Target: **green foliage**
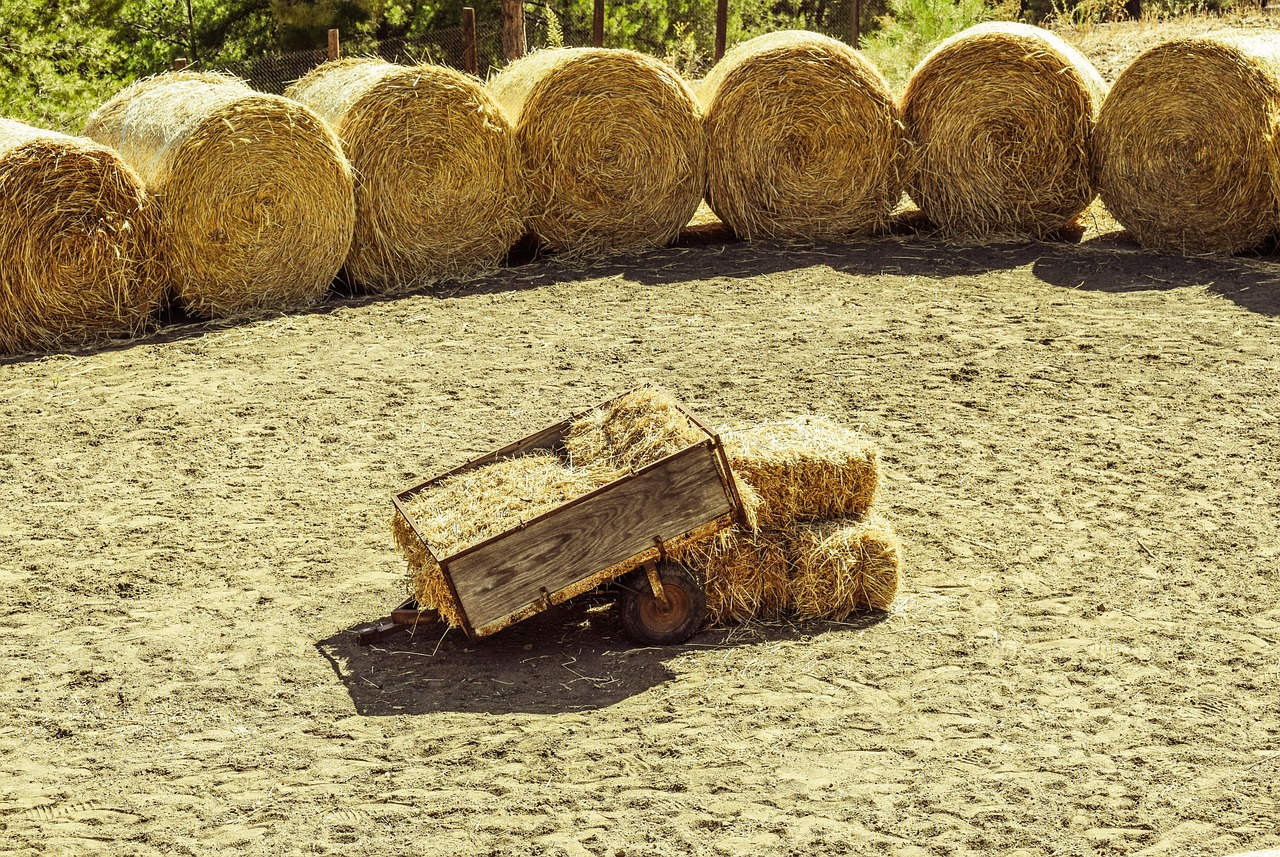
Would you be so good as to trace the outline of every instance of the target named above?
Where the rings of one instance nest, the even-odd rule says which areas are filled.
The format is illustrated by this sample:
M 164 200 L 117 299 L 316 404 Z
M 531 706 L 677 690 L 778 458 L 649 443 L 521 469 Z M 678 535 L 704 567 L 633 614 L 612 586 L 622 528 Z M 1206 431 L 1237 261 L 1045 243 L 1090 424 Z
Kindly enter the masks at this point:
M 880 20 L 880 30 L 867 39 L 863 51 L 880 68 L 894 91 L 901 92 L 912 70 L 938 42 L 973 25 L 993 18 L 993 10 L 982 0 L 889 0 L 889 13 Z

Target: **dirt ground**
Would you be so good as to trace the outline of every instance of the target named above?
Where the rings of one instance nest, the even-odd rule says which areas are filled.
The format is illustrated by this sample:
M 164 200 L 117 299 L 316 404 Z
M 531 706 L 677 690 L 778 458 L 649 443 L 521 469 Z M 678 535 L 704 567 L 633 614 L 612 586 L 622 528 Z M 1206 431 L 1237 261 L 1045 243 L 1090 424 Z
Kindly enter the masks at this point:
M 228 326 L 178 326 L 120 348 L 0 362 L 0 658 L 0 840 L 6 853 L 463 855 L 1218 854 L 1280 845 L 1280 449 L 1280 258 L 1197 260 L 1142 255 L 1121 239 L 963 249 L 917 234 L 857 245 L 701 242 L 580 271 L 546 261 L 509 269 L 465 288 L 393 299 L 335 299 L 318 311 Z M 476 644 L 434 627 L 363 650 L 344 629 L 388 612 L 405 590 L 388 528 L 392 492 L 644 381 L 664 384 L 711 424 L 738 425 L 816 411 L 858 427 L 881 444 L 886 478 L 882 505 L 906 544 L 907 572 L 895 610 L 846 620 L 706 630 L 683 647 L 636 649 L 620 637 L 608 606 L 587 598 Z

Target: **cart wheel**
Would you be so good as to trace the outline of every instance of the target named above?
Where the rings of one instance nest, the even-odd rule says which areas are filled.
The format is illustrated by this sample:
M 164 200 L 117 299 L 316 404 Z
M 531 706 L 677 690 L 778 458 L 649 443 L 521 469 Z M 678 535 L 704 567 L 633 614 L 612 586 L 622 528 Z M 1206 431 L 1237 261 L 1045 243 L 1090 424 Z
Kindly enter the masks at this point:
M 622 625 L 627 635 L 636 642 L 662 645 L 679 643 L 686 640 L 700 628 L 704 620 L 706 603 L 705 593 L 699 581 L 684 567 L 673 563 L 660 565 L 659 573 L 667 603 L 665 607 L 653 594 L 647 575 L 642 570 L 629 575 L 622 607 Z

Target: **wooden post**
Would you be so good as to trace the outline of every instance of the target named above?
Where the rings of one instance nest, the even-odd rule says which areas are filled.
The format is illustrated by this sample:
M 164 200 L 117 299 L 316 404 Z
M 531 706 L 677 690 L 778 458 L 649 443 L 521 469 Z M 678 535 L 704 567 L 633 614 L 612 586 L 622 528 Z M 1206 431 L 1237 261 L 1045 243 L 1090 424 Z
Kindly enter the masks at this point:
M 327 59 L 331 61 L 339 59 L 340 55 L 340 32 L 338 28 L 328 29 Z
M 604 0 L 594 0 L 593 20 L 592 31 L 592 43 L 595 48 L 603 47 L 604 43 L 604 13 L 605 9 Z
M 715 35 L 715 51 L 714 60 L 719 61 L 723 56 L 726 49 L 728 6 L 728 0 L 717 0 L 716 8 Z
M 182 71 L 188 67 L 188 60 L 184 57 L 176 57 L 173 62 L 173 71 Z
M 855 49 L 859 49 L 860 35 L 860 0 L 851 0 L 851 34 L 850 43 Z
M 524 9 L 523 0 L 499 0 L 501 13 L 501 28 L 504 57 L 508 62 L 522 57 L 526 52 L 527 48 L 524 19 Z
M 462 7 L 462 25 L 464 49 L 463 56 L 464 68 L 467 73 L 474 75 L 478 74 L 475 20 L 475 11 L 473 7 Z

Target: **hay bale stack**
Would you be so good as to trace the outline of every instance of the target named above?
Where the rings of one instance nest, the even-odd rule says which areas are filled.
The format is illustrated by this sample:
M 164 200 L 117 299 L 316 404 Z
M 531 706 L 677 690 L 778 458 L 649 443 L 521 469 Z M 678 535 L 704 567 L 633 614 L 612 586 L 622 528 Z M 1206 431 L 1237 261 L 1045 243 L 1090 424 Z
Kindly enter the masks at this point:
M 670 393 L 657 387 L 643 387 L 617 398 L 606 406 L 595 408 L 573 421 L 566 433 L 564 442 L 566 454 L 573 466 L 583 468 L 602 468 L 617 475 L 638 470 L 665 457 L 706 439 L 706 435 L 693 424 Z
M 309 305 L 321 299 L 344 261 L 351 242 L 355 211 L 351 170 L 332 131 L 313 111 L 291 100 L 255 92 L 233 78 L 203 73 L 168 73 L 130 86 L 90 116 L 85 135 L 116 149 L 139 174 L 155 197 L 161 211 L 165 266 L 178 300 L 192 313 L 210 318 Z
M 889 524 L 880 518 L 873 517 L 864 522 L 837 520 L 795 526 L 788 534 L 794 566 L 789 586 L 791 610 L 799 618 L 826 618 L 839 620 L 858 609 L 887 610 L 897 593 L 901 566 L 901 545 Z
M 880 71 L 857 50 L 826 36 L 800 31 L 779 31 L 752 39 L 729 50 L 698 88 L 708 139 L 708 204 L 741 238 L 788 237 L 821 238 L 874 232 L 885 226 L 902 193 L 903 134 L 897 106 Z
M 1231 253 L 1254 248 L 1276 233 L 1280 223 L 1277 184 L 1280 179 L 1276 143 L 1280 113 L 1280 34 L 1221 34 L 1176 40 L 1144 52 L 1119 76 L 1102 109 L 1092 141 L 1092 160 L 1096 183 L 1107 208 L 1141 245 L 1152 250 L 1183 253 Z
M 523 211 L 512 130 L 502 111 L 475 79 L 451 69 L 427 64 L 409 68 L 371 59 L 347 59 L 321 65 L 284 92 L 314 110 L 336 131 L 355 172 L 356 218 L 354 236 L 345 267 L 347 278 L 371 291 L 387 293 L 495 269 L 505 253 L 523 232 Z
M 655 59 L 622 49 L 572 48 L 537 51 L 510 64 L 486 86 L 512 119 L 529 197 L 528 226 L 551 247 L 567 254 L 584 255 L 637 251 L 671 243 L 691 217 L 703 195 L 706 181 L 705 139 L 698 104 L 691 90 L 672 69 Z
M 874 502 L 879 484 L 878 452 L 875 445 L 857 433 L 825 417 L 811 416 L 784 421 L 766 423 L 741 431 L 725 430 L 721 434 L 731 465 L 740 482 L 748 484 L 758 498 L 754 512 L 755 524 L 761 528 L 785 527 L 793 522 L 835 517 L 860 517 L 866 515 Z
M 81 345 L 115 335 L 134 335 L 144 329 L 164 298 L 165 284 L 153 259 L 156 249 L 155 209 L 140 178 L 111 151 L 91 141 L 0 119 L 0 292 L 0 353 Z
M 999 237 L 1042 238 L 1073 222 L 1094 198 L 1089 168 L 1088 143 L 1106 86 L 1089 61 L 1055 35 L 1039 28 L 1016 23 L 994 22 L 974 26 L 942 42 L 912 71 L 902 101 L 903 120 L 911 147 L 907 192 L 927 217 L 947 234 L 973 238 Z
M 392 518 L 392 532 L 398 547 L 409 563 L 411 593 L 421 606 L 438 608 L 447 622 L 456 627 L 461 626 L 437 558 L 447 558 L 466 548 L 514 528 L 610 481 L 610 472 L 570 467 L 552 453 L 536 453 L 502 460 L 448 477 L 412 498 L 405 507 L 419 528 L 421 540 L 398 512 Z

